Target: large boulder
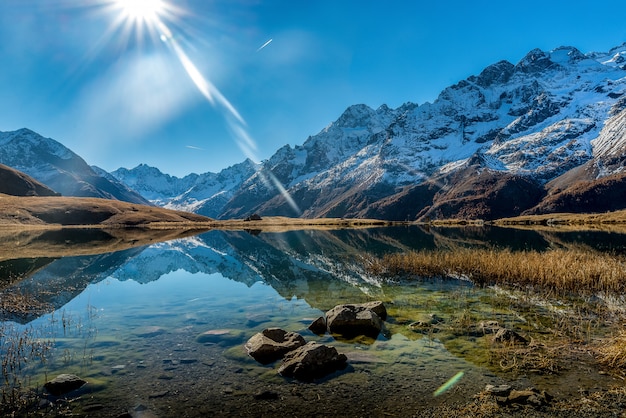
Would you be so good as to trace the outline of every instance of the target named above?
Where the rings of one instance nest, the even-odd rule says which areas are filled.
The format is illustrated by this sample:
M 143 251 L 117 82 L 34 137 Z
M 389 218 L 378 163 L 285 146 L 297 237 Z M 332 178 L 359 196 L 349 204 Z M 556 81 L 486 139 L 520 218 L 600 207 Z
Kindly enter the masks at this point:
M 245 345 L 245 347 L 249 355 L 262 364 L 269 364 L 281 358 L 287 353 L 306 344 L 306 342 L 300 334 L 292 332 L 288 332 L 279 328 L 269 328 L 252 336 Z
M 338 334 L 346 338 L 350 338 L 362 335 L 367 336 L 375 339 L 383 328 L 383 320 L 387 315 L 386 310 L 382 302 L 372 302 L 363 304 L 353 304 L 339 305 L 330 310 L 326 314 L 326 320 L 328 331 L 332 334 Z
M 51 395 L 58 396 L 68 393 L 81 387 L 88 382 L 75 375 L 71 374 L 62 374 L 49 381 L 44 384 L 44 387 Z
M 286 354 L 280 367 L 278 373 L 287 377 L 292 377 L 304 381 L 309 381 L 323 377 L 335 371 L 340 370 L 346 367 L 347 357 L 343 354 L 338 353 L 336 348 L 313 342 L 310 342 L 305 345 L 294 350 Z

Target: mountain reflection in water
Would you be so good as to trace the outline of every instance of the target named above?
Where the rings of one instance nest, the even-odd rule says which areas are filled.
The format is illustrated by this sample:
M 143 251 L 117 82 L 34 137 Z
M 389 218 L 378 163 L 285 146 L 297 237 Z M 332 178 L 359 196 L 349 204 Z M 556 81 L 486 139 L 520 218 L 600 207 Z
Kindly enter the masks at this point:
M 257 282 L 262 282 L 271 286 L 286 299 L 294 297 L 306 299 L 314 307 L 324 310 L 334 306 L 335 301 L 327 295 L 315 296 L 311 289 L 322 289 L 328 286 L 323 281 L 330 281 L 344 293 L 358 299 L 367 299 L 368 295 L 361 290 L 377 283 L 362 270 L 361 259 L 366 256 L 381 256 L 385 253 L 414 250 L 452 249 L 466 247 L 509 248 L 513 250 L 544 250 L 557 247 L 574 247 L 622 254 L 626 251 L 625 234 L 602 231 L 575 231 L 551 232 L 491 227 L 431 228 L 411 226 L 364 229 L 313 230 L 252 234 L 241 231 L 212 231 L 189 237 L 102 254 L 58 257 L 20 258 L 20 248 L 13 247 L 11 254 L 14 258 L 0 261 L 0 292 L 18 292 L 35 296 L 41 303 L 49 305 L 50 311 L 60 308 L 92 283 L 97 283 L 108 277 L 145 283 L 157 280 L 164 275 L 181 269 L 190 273 L 220 274 L 227 278 L 250 286 Z M 45 248 L 68 247 L 70 241 L 78 253 L 84 252 L 80 244 L 88 247 L 105 234 L 101 231 L 71 229 L 46 233 L 29 240 L 26 249 L 45 241 Z M 6 320 L 31 321 L 34 317 L 12 318 L 0 316 Z
M 485 385 L 500 382 L 491 371 L 485 369 L 484 346 L 449 336 L 428 335 L 409 329 L 408 324 L 437 316 L 446 319 L 467 311 L 472 320 L 495 319 L 515 327 L 528 327 L 518 313 L 486 300 L 487 290 L 474 288 L 463 280 L 429 280 L 400 285 L 385 284 L 365 270 L 366 258 L 393 252 L 473 247 L 545 250 L 560 247 L 624 253 L 624 234 L 599 231 L 573 232 L 539 231 L 490 227 L 428 228 L 412 226 L 362 229 L 320 230 L 249 233 L 242 231 L 213 231 L 148 245 L 126 245 L 121 251 L 88 253 L 82 248 L 75 257 L 58 250 L 58 256 L 21 258 L 18 250 L 0 260 L 0 298 L 10 294 L 28 295 L 46 310 L 29 313 L 2 312 L 2 320 L 43 328 L 54 342 L 56 351 L 44 368 L 32 369 L 33 381 L 40 385 L 45 377 L 68 372 L 79 374 L 91 383 L 92 396 L 118 400 L 133 391 L 152 402 L 155 409 L 167 408 L 154 399 L 177 399 L 170 388 L 177 384 L 176 396 L 202 400 L 216 408 L 230 408 L 233 413 L 244 414 L 245 398 L 238 403 L 224 398 L 224 393 L 256 391 L 273 384 L 277 391 L 285 390 L 284 380 L 276 376 L 273 366 L 259 366 L 245 354 L 241 346 L 253 334 L 270 326 L 303 333 L 305 338 L 338 345 L 338 350 L 347 353 L 351 367 L 323 384 L 332 384 L 333 379 L 361 387 L 365 399 L 372 380 L 385 379 L 385 393 L 395 393 L 404 400 L 408 390 L 415 398 L 415 408 L 454 375 L 465 376 L 452 395 L 469 398 Z M 377 299 L 386 302 L 390 316 L 384 333 L 375 341 L 336 341 L 329 336 L 317 337 L 307 330 L 309 322 L 337 304 L 364 302 Z M 45 248 L 67 247 L 69 242 L 90 246 L 90 241 L 74 229 L 71 238 L 46 241 Z M 223 339 L 201 344 L 197 335 L 216 329 Z M 168 389 L 152 393 L 139 391 L 142 382 L 151 387 L 156 383 Z M 202 395 L 193 393 L 195 382 L 208 380 L 204 391 Z M 406 386 L 407 378 L 420 381 L 420 388 Z M 380 399 L 372 395 L 370 401 L 382 407 Z M 37 238 L 28 239 L 36 248 Z M 125 368 L 133 368 L 131 373 L 120 372 Z M 404 407 L 398 398 L 396 408 Z M 61 315 L 63 328 L 57 326 Z

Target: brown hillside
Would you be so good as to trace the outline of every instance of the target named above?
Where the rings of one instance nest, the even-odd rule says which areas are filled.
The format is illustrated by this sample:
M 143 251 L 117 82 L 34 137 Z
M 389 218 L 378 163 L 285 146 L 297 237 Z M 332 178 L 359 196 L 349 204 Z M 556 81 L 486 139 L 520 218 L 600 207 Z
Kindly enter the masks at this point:
M 58 196 L 59 194 L 26 174 L 0 163 L 0 193 L 16 196 Z
M 40 226 L 51 225 L 74 226 L 83 225 L 115 227 L 134 226 L 148 226 L 163 223 L 179 225 L 210 222 L 210 218 L 191 213 L 129 203 L 120 201 L 95 198 L 56 197 L 19 197 L 0 194 L 0 225 L 8 226 L 13 225 L 31 225 Z
M 457 172 L 450 181 L 451 187 L 445 187 L 433 198 L 433 206 L 419 215 L 420 220 L 454 218 L 491 220 L 516 215 L 538 203 L 545 193 L 541 185 L 529 178 L 498 171 L 483 169 L 478 171 L 473 167 Z
M 626 173 L 621 173 L 594 180 L 581 180 L 574 183 L 563 189 L 553 188 L 547 197 L 541 201 L 538 205 L 522 214 L 541 214 L 561 212 L 580 213 L 597 213 L 620 210 L 626 208 Z

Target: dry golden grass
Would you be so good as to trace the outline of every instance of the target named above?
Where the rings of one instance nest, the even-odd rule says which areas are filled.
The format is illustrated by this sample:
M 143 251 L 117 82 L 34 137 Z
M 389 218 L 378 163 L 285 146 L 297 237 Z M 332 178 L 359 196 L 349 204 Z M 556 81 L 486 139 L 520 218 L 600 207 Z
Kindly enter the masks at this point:
M 492 285 L 497 284 L 518 287 L 532 287 L 551 290 L 557 292 L 572 292 L 583 293 L 598 292 L 621 293 L 626 291 L 626 259 L 622 257 L 579 250 L 571 250 L 555 249 L 544 252 L 534 251 L 515 252 L 507 249 L 498 250 L 480 249 L 462 249 L 453 251 L 421 251 L 387 255 L 371 263 L 372 272 L 386 276 L 406 276 L 435 277 L 462 276 L 479 285 Z
M 604 366 L 613 372 L 622 375 L 626 375 L 626 331 L 621 331 L 618 336 L 605 340 L 597 349 L 597 357 L 599 362 Z
M 278 217 L 266 217 L 257 221 L 246 221 L 239 219 L 213 221 L 210 226 L 215 229 L 230 230 L 257 230 L 265 232 L 281 232 L 293 230 L 313 229 L 322 230 L 331 230 L 348 228 L 352 229 L 378 227 L 389 226 L 396 224 L 396 222 L 373 219 L 321 218 L 310 219 L 302 218 Z
M 60 225 L 113 227 L 148 226 L 154 222 L 176 224 L 199 224 L 211 222 L 210 218 L 187 212 L 175 211 L 157 207 L 141 205 L 109 199 L 69 197 L 50 196 L 44 197 L 19 197 L 0 194 L 0 225 L 4 227 L 13 228 L 17 225 L 36 227 Z
M 621 210 L 612 212 L 591 214 L 567 213 L 559 213 L 539 215 L 530 215 L 499 219 L 491 223 L 498 225 L 589 225 L 593 224 L 598 225 L 609 225 L 626 224 L 626 210 Z

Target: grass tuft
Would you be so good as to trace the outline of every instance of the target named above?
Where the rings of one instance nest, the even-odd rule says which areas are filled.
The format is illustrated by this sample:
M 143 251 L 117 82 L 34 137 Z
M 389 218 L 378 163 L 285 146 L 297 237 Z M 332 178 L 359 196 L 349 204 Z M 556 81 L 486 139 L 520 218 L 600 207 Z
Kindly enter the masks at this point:
M 398 254 L 389 254 L 380 259 L 370 261 L 370 269 L 373 273 L 389 277 L 407 276 L 428 277 L 458 277 L 465 278 L 478 285 L 499 285 L 515 287 L 530 287 L 548 290 L 556 294 L 574 292 L 580 294 L 586 294 L 599 292 L 614 293 L 622 293 L 626 291 L 626 257 L 578 250 L 555 249 L 542 252 L 532 250 L 526 251 L 514 251 L 507 249 L 461 249 L 453 251 L 415 251 Z

